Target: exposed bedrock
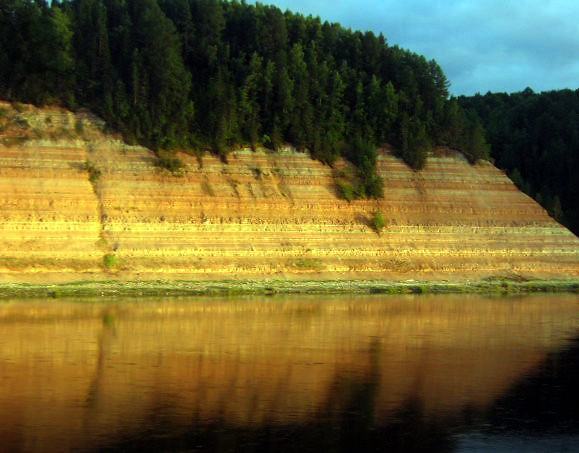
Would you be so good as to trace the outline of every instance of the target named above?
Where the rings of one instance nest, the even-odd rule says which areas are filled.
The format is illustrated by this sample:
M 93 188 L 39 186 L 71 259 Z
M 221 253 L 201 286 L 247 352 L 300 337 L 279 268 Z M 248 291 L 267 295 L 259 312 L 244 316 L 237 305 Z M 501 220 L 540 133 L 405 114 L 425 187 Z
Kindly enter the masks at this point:
M 144 148 L 128 146 L 102 132 L 100 123 L 86 114 L 75 114 L 56 109 L 40 110 L 28 106 L 19 115 L 27 122 L 18 129 L 5 126 L 0 146 L 0 273 L 3 279 L 34 280 L 47 273 L 62 273 L 78 279 L 102 278 L 113 275 L 129 278 L 245 279 L 268 278 L 426 280 L 455 279 L 478 279 L 495 275 L 516 275 L 528 277 L 579 277 L 579 239 L 548 216 L 538 204 L 518 190 L 504 174 L 487 161 L 472 166 L 457 153 L 434 149 L 423 172 L 413 172 L 387 149 L 379 150 L 378 171 L 384 182 L 384 199 L 347 201 L 337 197 L 335 174 L 349 165 L 339 161 L 334 169 L 289 148 L 276 153 L 243 149 L 232 151 L 226 164 L 207 154 L 200 160 L 184 153 L 176 153 L 185 166 L 177 175 L 159 167 L 154 153 Z M 372 216 L 378 210 L 386 223 L 381 232 L 372 229 Z

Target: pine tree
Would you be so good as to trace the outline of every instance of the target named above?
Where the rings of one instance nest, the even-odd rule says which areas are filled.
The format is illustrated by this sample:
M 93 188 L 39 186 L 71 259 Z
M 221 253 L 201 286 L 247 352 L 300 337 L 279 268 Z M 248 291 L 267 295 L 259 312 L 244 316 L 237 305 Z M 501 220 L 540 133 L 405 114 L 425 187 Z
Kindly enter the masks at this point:
M 134 63 L 136 73 L 134 83 L 134 92 L 142 91 L 143 99 L 136 99 L 136 111 L 146 128 L 146 139 L 154 148 L 167 147 L 186 140 L 188 136 L 188 126 L 192 109 L 189 98 L 191 86 L 191 76 L 185 69 L 181 56 L 179 40 L 174 25 L 164 14 L 155 0 L 130 0 L 129 5 L 137 31 L 134 42 L 137 53 Z

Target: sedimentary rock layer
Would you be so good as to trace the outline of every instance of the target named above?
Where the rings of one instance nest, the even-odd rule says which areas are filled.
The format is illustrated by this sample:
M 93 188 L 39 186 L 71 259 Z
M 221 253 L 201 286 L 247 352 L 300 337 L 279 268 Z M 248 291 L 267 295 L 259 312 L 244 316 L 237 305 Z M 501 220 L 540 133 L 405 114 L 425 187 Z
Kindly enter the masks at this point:
M 25 279 L 51 272 L 65 272 L 82 277 L 117 275 L 135 278 L 160 277 L 197 278 L 420 279 L 482 278 L 495 275 L 514 274 L 531 277 L 579 277 L 579 239 L 548 216 L 540 206 L 519 191 L 505 175 L 488 162 L 469 164 L 460 154 L 446 150 L 434 150 L 424 171 L 414 172 L 385 148 L 379 151 L 378 172 L 384 182 L 384 199 L 347 201 L 337 197 L 335 174 L 349 165 L 339 161 L 334 169 L 290 148 L 275 153 L 264 150 L 241 149 L 230 152 L 227 164 L 207 154 L 202 158 L 176 153 L 184 166 L 176 175 L 159 167 L 156 155 L 146 148 L 129 146 L 100 132 L 101 126 L 87 115 L 25 107 L 18 113 L 5 106 L 12 119 L 20 117 L 20 131 L 8 127 L 0 153 L 0 274 Z M 380 212 L 386 224 L 381 232 L 374 231 L 371 220 L 374 212 Z

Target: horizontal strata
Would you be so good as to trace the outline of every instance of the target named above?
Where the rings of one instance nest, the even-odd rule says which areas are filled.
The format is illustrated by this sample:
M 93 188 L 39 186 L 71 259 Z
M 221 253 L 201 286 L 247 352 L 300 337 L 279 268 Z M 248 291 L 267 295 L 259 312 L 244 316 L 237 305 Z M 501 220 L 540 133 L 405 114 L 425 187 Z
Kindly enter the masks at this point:
M 177 274 L 184 277 L 263 278 L 273 277 L 318 279 L 357 278 L 388 279 L 417 279 L 480 278 L 504 273 L 536 277 L 579 277 L 579 239 L 548 216 L 540 206 L 518 190 L 507 177 L 488 162 L 471 165 L 457 153 L 437 149 L 422 172 L 413 172 L 386 148 L 379 151 L 378 172 L 384 183 L 384 199 L 348 201 L 337 198 L 335 176 L 340 171 L 347 173 L 348 164 L 340 160 L 333 169 L 289 148 L 277 153 L 242 149 L 231 152 L 227 164 L 207 154 L 201 159 L 182 153 L 176 153 L 185 166 L 177 175 L 157 167 L 155 154 L 141 147 L 131 147 L 102 134 L 86 120 L 84 139 L 26 140 L 18 145 L 0 146 L 0 275 L 23 278 L 45 272 L 140 274 L 138 278 Z M 386 224 L 381 234 L 372 229 L 371 221 L 374 211 L 380 211 Z M 114 263 L 107 268 L 102 260 L 105 255 L 115 255 Z M 60 125 L 67 116 L 55 110 Z

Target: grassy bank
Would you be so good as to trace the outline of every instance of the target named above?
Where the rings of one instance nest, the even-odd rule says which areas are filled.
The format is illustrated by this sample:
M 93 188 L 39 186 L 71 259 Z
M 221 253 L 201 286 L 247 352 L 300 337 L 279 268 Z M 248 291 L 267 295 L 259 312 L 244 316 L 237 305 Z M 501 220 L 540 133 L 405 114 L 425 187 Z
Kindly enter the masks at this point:
M 226 281 L 186 281 L 162 280 L 140 281 L 82 281 L 49 285 L 21 283 L 7 284 L 0 284 L 0 298 L 29 297 L 46 297 L 50 298 L 73 297 L 105 297 L 120 296 L 141 297 L 158 296 L 239 295 L 252 294 L 256 295 L 293 294 L 397 294 L 475 293 L 520 294 L 538 292 L 566 292 L 579 293 L 579 280 L 544 280 L 522 281 L 487 279 L 482 281 L 468 282 L 420 282 L 416 281 L 396 282 L 370 281 L 289 281 L 285 280 L 241 281 L 234 280 Z

